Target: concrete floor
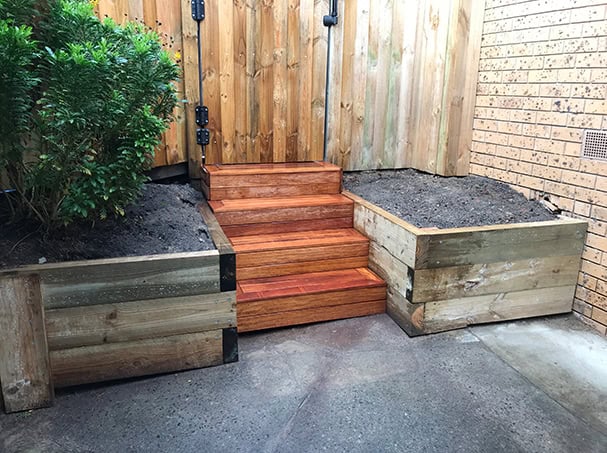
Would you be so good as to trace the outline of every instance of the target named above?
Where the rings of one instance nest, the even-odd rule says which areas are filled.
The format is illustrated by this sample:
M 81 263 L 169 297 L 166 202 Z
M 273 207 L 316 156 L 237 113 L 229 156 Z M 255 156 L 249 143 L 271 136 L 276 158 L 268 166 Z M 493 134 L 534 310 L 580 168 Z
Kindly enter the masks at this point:
M 385 315 L 240 336 L 240 362 L 226 366 L 62 391 L 53 408 L 13 415 L 0 415 L 0 452 L 310 452 L 329 451 L 360 452 L 404 451 L 419 452 L 607 452 L 607 340 L 592 332 L 570 316 L 487 326 L 410 339 Z

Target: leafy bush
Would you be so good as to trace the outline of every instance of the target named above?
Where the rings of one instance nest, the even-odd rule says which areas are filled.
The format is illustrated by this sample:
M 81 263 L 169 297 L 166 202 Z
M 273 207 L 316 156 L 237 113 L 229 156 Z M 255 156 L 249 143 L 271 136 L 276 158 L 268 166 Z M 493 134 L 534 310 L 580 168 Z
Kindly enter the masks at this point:
M 0 166 L 8 175 L 9 184 L 19 196 L 14 199 L 15 213 L 33 216 L 49 227 L 84 218 L 92 219 L 124 213 L 124 207 L 136 197 L 146 179 L 143 172 L 150 168 L 161 135 L 166 129 L 177 100 L 172 81 L 178 77 L 178 68 L 162 48 L 157 36 L 136 24 L 118 25 L 108 19 L 101 22 L 95 17 L 90 3 L 82 0 L 57 0 L 36 3 L 37 9 L 32 12 L 29 0 L 0 0 L 0 152 Z

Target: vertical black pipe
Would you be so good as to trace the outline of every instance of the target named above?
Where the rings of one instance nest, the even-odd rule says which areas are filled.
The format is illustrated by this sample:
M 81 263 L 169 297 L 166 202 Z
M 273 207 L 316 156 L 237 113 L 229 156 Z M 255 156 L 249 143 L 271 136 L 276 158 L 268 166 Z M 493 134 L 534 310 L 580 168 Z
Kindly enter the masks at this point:
M 197 20 L 197 41 L 198 63 L 199 100 L 198 107 L 202 111 L 204 103 L 203 100 L 203 67 L 202 56 L 201 33 L 201 20 Z M 205 145 L 201 143 L 201 159 L 202 165 L 204 168 L 206 161 L 206 152 Z

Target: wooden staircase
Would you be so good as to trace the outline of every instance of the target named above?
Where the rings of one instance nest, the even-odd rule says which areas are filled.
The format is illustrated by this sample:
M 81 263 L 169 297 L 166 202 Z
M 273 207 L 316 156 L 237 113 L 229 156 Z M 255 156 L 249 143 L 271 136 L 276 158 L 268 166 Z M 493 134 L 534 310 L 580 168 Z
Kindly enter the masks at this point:
M 341 194 L 341 168 L 320 161 L 305 163 L 209 165 L 203 169 L 202 188 L 217 219 L 236 251 L 238 332 L 243 332 L 322 321 L 369 315 L 385 312 L 386 284 L 368 269 L 369 240 L 353 228 L 353 201 Z

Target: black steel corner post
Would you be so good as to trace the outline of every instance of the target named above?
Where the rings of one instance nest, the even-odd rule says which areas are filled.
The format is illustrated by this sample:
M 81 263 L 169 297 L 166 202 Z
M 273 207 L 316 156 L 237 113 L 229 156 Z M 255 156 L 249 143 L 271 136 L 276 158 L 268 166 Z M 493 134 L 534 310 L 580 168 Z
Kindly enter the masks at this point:
M 206 151 L 205 147 L 210 143 L 210 131 L 205 126 L 209 123 L 208 108 L 204 106 L 203 97 L 203 73 L 202 54 L 201 31 L 201 23 L 205 17 L 205 0 L 191 0 L 192 17 L 197 23 L 197 40 L 198 62 L 199 94 L 199 102 L 195 109 L 195 115 L 197 127 L 196 134 L 197 144 L 201 146 L 201 159 L 203 167 L 206 162 Z
M 323 25 L 328 28 L 327 45 L 326 71 L 325 90 L 324 115 L 324 131 L 323 154 L 323 161 L 327 161 L 328 143 L 328 124 L 329 104 L 330 82 L 331 47 L 332 41 L 332 27 L 338 24 L 338 0 L 330 0 L 329 7 L 329 14 L 323 17 Z

